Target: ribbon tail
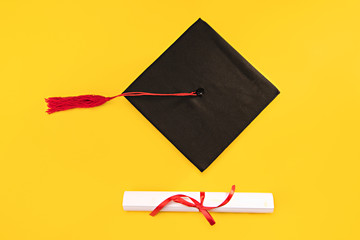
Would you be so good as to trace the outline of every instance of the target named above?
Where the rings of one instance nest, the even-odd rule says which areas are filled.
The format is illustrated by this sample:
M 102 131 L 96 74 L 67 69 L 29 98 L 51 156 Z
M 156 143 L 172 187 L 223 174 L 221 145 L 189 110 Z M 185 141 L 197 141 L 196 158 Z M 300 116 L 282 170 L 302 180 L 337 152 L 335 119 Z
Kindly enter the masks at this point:
M 207 210 L 203 209 L 199 209 L 199 211 L 203 214 L 206 219 L 210 224 L 211 226 L 215 224 L 215 221 L 211 215 Z
M 152 216 L 154 216 L 158 214 L 164 206 L 168 204 L 171 200 L 171 198 L 169 198 L 165 200 L 156 207 L 150 214 Z
M 163 208 L 170 202 L 173 201 L 175 201 L 180 198 L 186 195 L 182 195 L 178 194 L 180 195 L 175 195 L 168 198 L 161 202 L 150 214 L 152 216 L 154 216 L 158 214 L 161 210 Z

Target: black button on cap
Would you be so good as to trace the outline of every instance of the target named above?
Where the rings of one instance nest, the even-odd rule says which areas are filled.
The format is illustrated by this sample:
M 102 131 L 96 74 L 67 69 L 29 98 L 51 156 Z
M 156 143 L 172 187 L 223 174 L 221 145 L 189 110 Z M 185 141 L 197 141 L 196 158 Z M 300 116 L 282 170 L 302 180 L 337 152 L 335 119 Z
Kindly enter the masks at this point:
M 202 88 L 198 88 L 195 92 L 197 96 L 200 96 L 201 97 L 205 92 L 206 91 Z

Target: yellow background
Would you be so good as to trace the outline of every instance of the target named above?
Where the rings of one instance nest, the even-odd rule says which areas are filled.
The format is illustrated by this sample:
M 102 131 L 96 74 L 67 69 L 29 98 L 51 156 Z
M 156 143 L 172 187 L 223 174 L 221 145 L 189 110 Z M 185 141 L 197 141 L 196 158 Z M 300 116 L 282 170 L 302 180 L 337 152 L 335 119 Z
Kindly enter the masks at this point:
M 1 105 L 0 118 L 0 239 L 153 239 L 222 239 L 226 237 L 236 239 L 359 239 L 360 165 L 359 128 L 360 116 L 360 45 L 360 1 L 355 1 L 149 1 L 28 1 L 0 0 L 0 101 Z M 117 99 L 95 109 L 74 110 L 51 115 L 46 115 L 44 97 L 76 95 L 93 93 L 111 96 L 120 93 L 192 24 L 200 17 L 207 22 L 262 73 L 280 89 L 281 93 L 205 172 L 201 173 L 184 157 L 125 99 Z M 161 213 L 153 218 L 146 212 L 124 212 L 121 207 L 123 190 L 229 191 L 232 184 L 236 184 L 238 192 L 272 192 L 275 197 L 275 212 L 271 214 L 237 214 L 213 213 L 217 224 L 211 227 L 200 213 Z

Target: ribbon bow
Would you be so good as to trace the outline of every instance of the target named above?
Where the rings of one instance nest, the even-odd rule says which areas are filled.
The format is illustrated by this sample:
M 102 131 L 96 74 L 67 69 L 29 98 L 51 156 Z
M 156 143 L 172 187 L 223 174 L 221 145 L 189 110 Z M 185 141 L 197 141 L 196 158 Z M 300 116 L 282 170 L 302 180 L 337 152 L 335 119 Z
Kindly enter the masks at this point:
M 193 198 L 186 195 L 180 194 L 174 195 L 166 199 L 157 206 L 149 215 L 154 216 L 158 214 L 164 206 L 165 207 L 169 202 L 173 201 L 184 205 L 190 207 L 194 207 L 198 209 L 204 216 L 210 224 L 214 226 L 215 222 L 213 218 L 208 211 L 209 210 L 213 209 L 218 208 L 225 205 L 230 201 L 234 194 L 235 190 L 235 185 L 233 185 L 227 197 L 220 205 L 213 207 L 207 207 L 203 205 L 203 204 L 205 197 L 205 192 L 200 192 L 200 202 Z M 187 198 L 191 200 L 193 202 L 189 202 L 183 198 Z

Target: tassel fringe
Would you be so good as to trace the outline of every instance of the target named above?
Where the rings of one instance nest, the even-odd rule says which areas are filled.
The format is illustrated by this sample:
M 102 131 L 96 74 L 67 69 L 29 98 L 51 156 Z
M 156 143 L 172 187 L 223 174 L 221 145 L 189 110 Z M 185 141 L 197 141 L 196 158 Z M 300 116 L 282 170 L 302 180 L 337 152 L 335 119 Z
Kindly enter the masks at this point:
M 62 111 L 75 108 L 90 108 L 102 105 L 103 104 L 112 99 L 114 98 L 112 97 L 106 97 L 99 95 L 80 95 L 82 96 L 64 97 L 54 97 L 46 98 L 45 100 L 47 104 L 48 108 L 47 113 L 50 114 L 56 112 Z

